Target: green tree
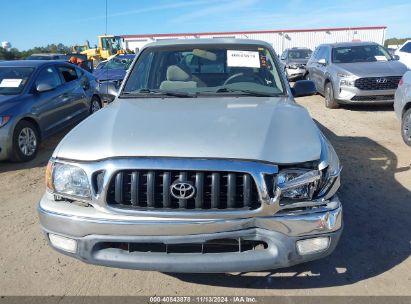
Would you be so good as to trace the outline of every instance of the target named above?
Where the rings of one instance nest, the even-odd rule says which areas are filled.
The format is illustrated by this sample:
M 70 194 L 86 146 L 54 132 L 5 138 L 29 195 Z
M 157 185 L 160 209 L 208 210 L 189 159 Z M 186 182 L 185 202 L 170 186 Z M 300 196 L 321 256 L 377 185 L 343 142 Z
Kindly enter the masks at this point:
M 410 40 L 411 40 L 411 38 L 390 38 L 385 40 L 384 45 L 386 48 L 389 45 L 402 45 L 405 41 Z
M 50 44 L 44 47 L 35 47 L 24 51 L 20 51 L 16 48 L 12 48 L 9 50 L 3 49 L 5 48 L 0 47 L 0 60 L 11 60 L 24 59 L 33 54 L 38 53 L 59 53 L 66 54 L 71 52 L 71 48 L 61 43 L 57 43 L 59 44 Z

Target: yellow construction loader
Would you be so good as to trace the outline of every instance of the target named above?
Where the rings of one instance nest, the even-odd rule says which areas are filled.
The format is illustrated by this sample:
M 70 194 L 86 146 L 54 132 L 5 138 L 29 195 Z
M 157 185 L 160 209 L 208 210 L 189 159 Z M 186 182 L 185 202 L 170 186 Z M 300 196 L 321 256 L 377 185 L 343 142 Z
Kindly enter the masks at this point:
M 73 51 L 82 54 L 87 55 L 88 60 L 93 60 L 94 65 L 97 65 L 99 61 L 106 60 L 115 55 L 129 53 L 130 51 L 125 50 L 123 47 L 123 38 L 119 36 L 109 35 L 101 35 L 103 36 L 98 36 L 99 46 L 95 46 L 94 48 L 90 48 L 88 41 L 83 45 L 77 45 L 73 46 Z

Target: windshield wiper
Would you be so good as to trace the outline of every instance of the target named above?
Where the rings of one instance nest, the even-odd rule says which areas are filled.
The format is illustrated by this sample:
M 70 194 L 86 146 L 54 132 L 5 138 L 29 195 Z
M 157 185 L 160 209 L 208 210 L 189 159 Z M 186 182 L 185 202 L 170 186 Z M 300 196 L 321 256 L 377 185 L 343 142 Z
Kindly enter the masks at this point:
M 145 88 L 137 91 L 131 92 L 125 92 L 122 94 L 129 96 L 145 94 L 149 95 L 164 96 L 169 96 L 185 98 L 193 98 L 197 97 L 197 94 L 190 93 L 186 92 L 177 91 L 163 90 L 156 90 Z
M 248 95 L 260 97 L 273 97 L 277 94 L 258 91 L 242 89 L 236 89 L 224 87 L 223 87 L 216 90 L 215 93 L 236 93 L 236 92 L 240 93 L 244 93 Z

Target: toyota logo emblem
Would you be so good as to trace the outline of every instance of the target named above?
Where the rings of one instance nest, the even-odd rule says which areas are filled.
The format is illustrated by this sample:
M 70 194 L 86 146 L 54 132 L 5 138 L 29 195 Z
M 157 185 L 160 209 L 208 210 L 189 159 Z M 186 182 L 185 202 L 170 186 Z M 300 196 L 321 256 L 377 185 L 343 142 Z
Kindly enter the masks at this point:
M 191 183 L 182 181 L 175 181 L 170 187 L 170 191 L 171 195 L 177 199 L 188 199 L 192 198 L 195 194 L 196 193 L 196 189 Z
M 386 82 L 389 81 L 385 78 L 380 78 L 376 79 L 376 82 L 380 84 L 388 83 Z

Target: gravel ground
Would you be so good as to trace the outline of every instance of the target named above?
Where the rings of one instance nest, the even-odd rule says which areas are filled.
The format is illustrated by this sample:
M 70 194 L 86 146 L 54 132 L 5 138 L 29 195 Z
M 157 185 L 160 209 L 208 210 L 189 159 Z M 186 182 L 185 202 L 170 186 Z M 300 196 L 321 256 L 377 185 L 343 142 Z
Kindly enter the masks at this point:
M 339 197 L 344 205 L 345 226 L 342 238 L 335 252 L 325 259 L 271 272 L 218 274 L 185 274 L 173 275 L 160 273 L 115 269 L 89 265 L 57 253 L 49 248 L 41 233 L 36 210 L 36 205 L 44 190 L 45 165 L 58 141 L 64 136 L 65 131 L 44 142 L 36 160 L 26 164 L 0 163 L 0 294 L 7 295 L 237 295 L 411 295 L 411 149 L 402 143 L 399 131 L 399 124 L 391 107 L 346 107 L 335 110 L 325 110 L 322 96 L 300 98 L 298 102 L 307 107 L 319 126 L 334 145 L 344 167 Z

